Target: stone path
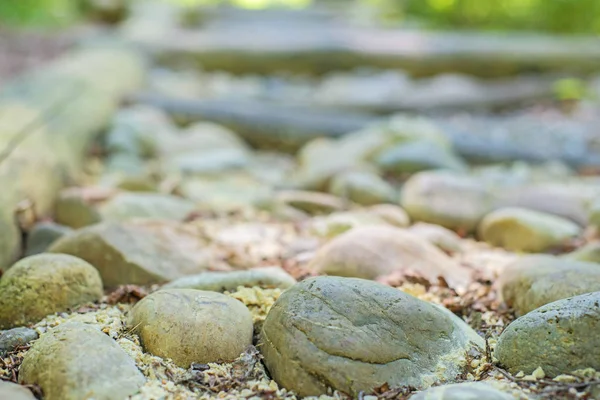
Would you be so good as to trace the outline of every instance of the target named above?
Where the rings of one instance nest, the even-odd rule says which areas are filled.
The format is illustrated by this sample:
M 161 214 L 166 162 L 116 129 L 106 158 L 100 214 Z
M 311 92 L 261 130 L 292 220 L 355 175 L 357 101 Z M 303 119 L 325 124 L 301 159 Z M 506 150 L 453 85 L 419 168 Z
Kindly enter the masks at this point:
M 190 70 L 157 70 L 146 64 L 136 49 L 105 38 L 87 44 L 4 88 L 0 100 L 0 399 L 283 399 L 310 398 L 331 399 L 600 399 L 600 344 L 596 333 L 600 319 L 600 202 L 600 179 L 585 167 L 596 166 L 597 138 L 593 98 L 575 105 L 569 118 L 556 105 L 514 111 L 509 116 L 469 111 L 466 117 L 419 114 L 378 115 L 370 124 L 353 125 L 362 118 L 347 107 L 333 118 L 280 111 L 319 106 L 315 96 L 302 106 L 282 94 L 278 108 L 264 108 L 251 130 L 238 116 L 253 110 L 210 96 L 197 100 L 204 87 L 226 94 L 240 93 L 238 104 L 259 98 L 247 79 Z M 144 100 L 140 94 L 171 93 L 170 101 L 219 104 L 226 121 L 197 114 L 193 121 L 170 108 Z M 365 80 L 350 91 L 360 100 L 360 89 L 373 83 L 358 72 L 345 73 L 343 82 Z M 327 123 L 335 124 L 335 134 L 317 128 Z M 245 17 L 235 13 L 222 17 L 224 22 Z M 299 77 L 294 90 L 310 81 Z M 162 14 L 165 25 L 173 15 Z

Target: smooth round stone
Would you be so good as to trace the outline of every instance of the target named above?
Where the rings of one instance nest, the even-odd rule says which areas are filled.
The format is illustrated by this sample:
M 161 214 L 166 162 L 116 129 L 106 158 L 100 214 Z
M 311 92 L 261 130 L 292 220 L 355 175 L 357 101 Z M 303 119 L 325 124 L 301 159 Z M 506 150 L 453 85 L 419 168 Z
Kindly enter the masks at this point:
M 441 148 L 445 148 L 450 149 L 451 143 L 447 136 L 443 133 L 439 127 L 428 118 L 399 113 L 391 117 L 381 125 L 388 138 L 394 143 L 399 143 L 423 140 Z
M 503 208 L 492 212 L 484 217 L 478 228 L 478 236 L 489 244 L 512 251 L 523 252 L 542 252 L 559 245 L 567 240 L 580 234 L 581 230 L 579 226 L 573 222 L 553 215 L 531 210 L 519 208 Z
M 572 252 L 561 256 L 563 258 L 572 260 L 589 262 L 600 263 L 600 241 L 592 241 L 579 248 Z
M 26 244 L 25 256 L 29 256 L 45 252 L 54 242 L 63 236 L 72 232 L 73 230 L 69 227 L 51 222 L 42 222 L 35 225 L 32 230 L 28 234 Z
M 522 371 L 527 374 L 531 374 L 538 366 L 542 368 L 546 376 L 551 378 L 561 374 L 567 374 L 579 369 L 590 368 L 600 370 L 600 335 L 598 335 L 598 326 L 600 326 L 600 292 L 593 292 L 557 301 L 543 306 L 534 310 L 512 322 L 504 331 L 499 338 L 495 353 L 496 357 L 501 365 L 505 367 L 512 373 Z
M 68 189 L 61 192 L 57 200 L 56 200 L 54 217 L 57 223 L 76 229 L 100 222 L 102 217 L 90 202 L 85 199 L 79 190 L 75 189 Z
M 36 398 L 32 393 L 32 392 L 25 387 L 11 382 L 0 380 L 0 399 L 7 400 L 35 400 Z
M 416 394 L 410 397 L 410 400 L 514 400 L 513 396 L 498 390 L 488 384 L 480 382 L 463 382 L 465 383 L 452 384 L 431 388 L 425 391 Z
M 6 353 L 12 351 L 18 347 L 25 345 L 34 340 L 38 338 L 38 333 L 34 330 L 29 328 L 23 327 L 15 328 L 0 333 L 0 357 Z
M 446 148 L 437 145 L 425 140 L 418 140 L 405 143 L 396 144 L 381 151 L 374 159 L 375 164 L 384 171 L 397 174 L 414 173 L 427 170 L 435 170 L 444 169 L 456 171 L 465 171 L 467 167 L 465 162 Z
M 108 336 L 95 327 L 77 322 L 66 322 L 42 335 L 25 355 L 19 373 L 19 383 L 37 385 L 42 388 L 45 400 L 78 400 L 86 398 L 101 400 L 123 399 L 135 393 L 144 384 L 145 379 L 136 366 L 134 361 Z
M 466 287 L 471 272 L 458 264 L 439 249 L 427 241 L 403 229 L 385 226 L 367 226 L 353 229 L 336 237 L 321 247 L 309 265 L 309 269 L 321 274 L 368 279 L 374 279 L 398 272 L 414 272 L 423 276 L 433 282 L 437 282 L 438 277 L 443 277 L 451 287 L 459 289 Z
M 450 230 L 441 226 L 437 225 L 419 222 L 409 227 L 408 230 L 431 243 L 445 252 L 450 253 L 456 253 L 462 250 L 461 238 L 457 234 Z
M 410 226 L 410 218 L 406 212 L 400 207 L 395 205 L 389 204 L 379 204 L 367 208 L 366 210 L 370 213 L 382 219 L 391 225 L 402 228 Z
M 355 211 L 346 211 L 333 213 L 325 216 L 321 216 L 313 217 L 310 222 L 310 229 L 312 233 L 322 237 L 332 238 L 357 227 L 374 226 L 378 226 L 382 225 L 386 226 L 391 225 L 382 218 L 366 210 L 357 210 Z
M 520 315 L 525 314 L 536 308 L 554 301 L 589 292 L 600 291 L 600 266 L 594 263 L 575 261 L 547 255 L 536 255 L 521 258 L 508 266 L 499 277 L 498 286 L 502 299 Z
M 167 161 L 168 165 L 175 170 L 185 174 L 211 174 L 218 173 L 230 170 L 240 169 L 248 166 L 251 161 L 251 155 L 246 149 L 232 148 L 227 149 L 219 149 L 207 151 L 200 151 L 183 153 L 171 158 Z
M 428 171 L 415 174 L 402 187 L 400 203 L 412 220 L 426 222 L 439 225 L 455 230 L 463 229 L 469 231 L 473 231 L 481 220 L 493 207 L 495 198 L 490 188 L 481 182 L 473 178 L 452 173 L 435 171 Z
M 131 311 L 128 324 L 139 336 L 145 350 L 160 357 L 172 359 L 175 364 L 187 369 L 193 363 L 230 362 L 237 358 L 252 343 L 253 327 L 252 317 L 248 309 L 239 301 L 220 293 L 187 289 L 166 289 L 157 291 L 141 300 Z
M 68 255 L 45 253 L 24 258 L 7 270 L 0 280 L 0 329 L 5 329 L 36 322 L 50 314 L 67 310 L 72 307 L 89 302 L 99 301 L 103 294 L 102 281 L 96 269 L 84 260 Z
M 393 187 L 375 173 L 356 171 L 351 171 L 336 175 L 332 180 L 329 189 L 330 193 L 358 204 L 363 205 L 372 205 L 384 203 L 392 203 L 396 201 L 397 195 Z
M 217 292 L 234 291 L 240 286 L 245 287 L 277 288 L 286 289 L 296 283 L 295 279 L 281 268 L 277 267 L 267 267 L 263 268 L 256 268 L 244 271 L 214 272 L 206 272 L 196 275 L 183 277 L 163 286 L 163 289 L 192 289 Z
M 162 138 L 161 146 L 160 150 L 164 157 L 192 152 L 204 151 L 209 153 L 216 150 L 231 149 L 235 148 L 245 150 L 249 150 L 249 146 L 234 132 L 218 124 L 207 122 L 200 122 L 189 126 L 179 134 L 166 136 Z
M 62 238 L 51 246 L 50 252 L 74 255 L 89 262 L 97 268 L 105 285 L 111 287 L 126 284 L 136 284 L 141 285 L 166 282 L 183 276 L 201 272 L 207 269 L 211 261 L 210 255 L 203 240 L 180 224 L 164 221 L 149 221 L 145 222 L 128 222 L 124 223 L 106 222 L 81 229 L 68 236 Z
M 303 396 L 317 396 L 327 393 L 328 386 L 356 397 L 360 391 L 370 392 L 386 383 L 392 388 L 410 385 L 419 388 L 426 388 L 439 381 L 451 381 L 464 371 L 466 352 L 473 347 L 484 348 L 483 340 L 468 326 L 448 310 L 417 299 L 399 290 L 367 280 L 335 277 L 318 277 L 305 280 L 284 291 L 270 311 L 262 328 L 259 348 L 269 371 L 278 384 Z
M 175 196 L 153 193 L 119 193 L 98 207 L 98 209 L 104 221 L 124 221 L 129 219 L 144 218 L 156 219 L 181 220 L 185 219 L 195 208 L 194 202 Z
M 288 205 L 313 215 L 318 214 L 328 214 L 333 212 L 342 210 L 345 206 L 345 202 L 341 199 L 339 197 L 324 193 L 308 191 L 287 190 L 276 193 L 275 200 L 278 203 Z

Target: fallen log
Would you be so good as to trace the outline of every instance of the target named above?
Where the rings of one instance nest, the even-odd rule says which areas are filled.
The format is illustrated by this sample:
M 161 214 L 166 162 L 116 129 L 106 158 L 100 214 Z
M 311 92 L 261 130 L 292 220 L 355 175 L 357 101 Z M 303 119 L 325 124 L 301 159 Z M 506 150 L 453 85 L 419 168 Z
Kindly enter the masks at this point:
M 224 70 L 236 73 L 270 73 L 284 71 L 298 73 L 321 74 L 336 70 L 370 67 L 405 70 L 414 76 L 428 76 L 445 72 L 464 73 L 484 77 L 506 76 L 520 73 L 546 71 L 576 73 L 587 73 L 598 71 L 600 63 L 600 43 L 596 38 L 580 37 L 574 38 L 520 34 L 501 34 L 430 32 L 403 30 L 388 30 L 349 26 L 341 24 L 291 24 L 283 27 L 275 21 L 271 23 L 253 24 L 248 23 L 207 25 L 204 29 L 185 29 L 175 26 L 158 27 L 149 23 L 142 29 L 124 29 L 123 36 L 141 46 L 165 65 L 194 65 L 206 70 Z
M 600 166 L 600 119 L 596 117 L 588 120 L 563 117 L 546 118 L 535 115 L 516 114 L 503 116 L 478 115 L 472 116 L 432 116 L 432 120 L 451 141 L 459 154 L 472 161 L 495 162 L 522 160 L 530 162 L 560 161 L 577 168 Z M 131 100 L 163 109 L 184 123 L 203 120 L 220 123 L 233 129 L 253 145 L 260 148 L 274 148 L 291 151 L 295 150 L 316 137 L 338 137 L 381 121 L 381 117 L 366 113 L 311 108 L 306 106 L 293 106 L 258 101 L 194 100 L 173 99 L 147 93 L 134 96 Z
M 46 215 L 51 209 L 58 190 L 77 176 L 88 145 L 94 136 L 104 128 L 125 94 L 138 88 L 141 83 L 144 69 L 139 55 L 127 48 L 106 46 L 78 50 L 70 53 L 54 62 L 11 83 L 0 92 L 0 194 L 0 270 L 7 268 L 21 253 L 21 228 L 34 217 Z

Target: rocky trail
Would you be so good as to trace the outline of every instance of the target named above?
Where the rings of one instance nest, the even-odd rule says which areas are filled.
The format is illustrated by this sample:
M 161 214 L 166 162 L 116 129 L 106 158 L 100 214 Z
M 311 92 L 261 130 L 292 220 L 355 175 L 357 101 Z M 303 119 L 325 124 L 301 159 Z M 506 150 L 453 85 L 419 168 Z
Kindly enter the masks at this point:
M 516 52 L 509 52 L 512 38 L 410 33 L 360 25 L 337 9 L 253 12 L 225 9 L 183 14 L 175 7 L 143 5 L 109 32 L 96 29 L 58 40 L 27 69 L 28 62 L 11 57 L 0 99 L 0 399 L 94 400 L 233 399 L 600 399 L 600 130 L 600 48 L 587 38 L 524 37 Z M 564 85 L 582 94 L 564 97 Z

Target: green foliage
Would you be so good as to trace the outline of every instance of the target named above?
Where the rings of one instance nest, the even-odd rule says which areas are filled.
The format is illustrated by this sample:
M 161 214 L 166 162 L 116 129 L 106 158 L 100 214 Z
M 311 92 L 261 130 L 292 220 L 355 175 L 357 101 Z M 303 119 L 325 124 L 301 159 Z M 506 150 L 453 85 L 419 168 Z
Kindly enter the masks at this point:
M 596 0 L 363 0 L 380 3 L 396 16 L 400 13 L 421 18 L 428 22 L 432 27 L 451 28 L 466 28 L 504 30 L 521 30 L 542 31 L 560 33 L 600 33 L 600 1 Z
M 77 16 L 79 4 L 77 0 L 0 0 L 0 23 L 10 25 L 33 25 L 56 26 L 64 25 L 72 21 Z

